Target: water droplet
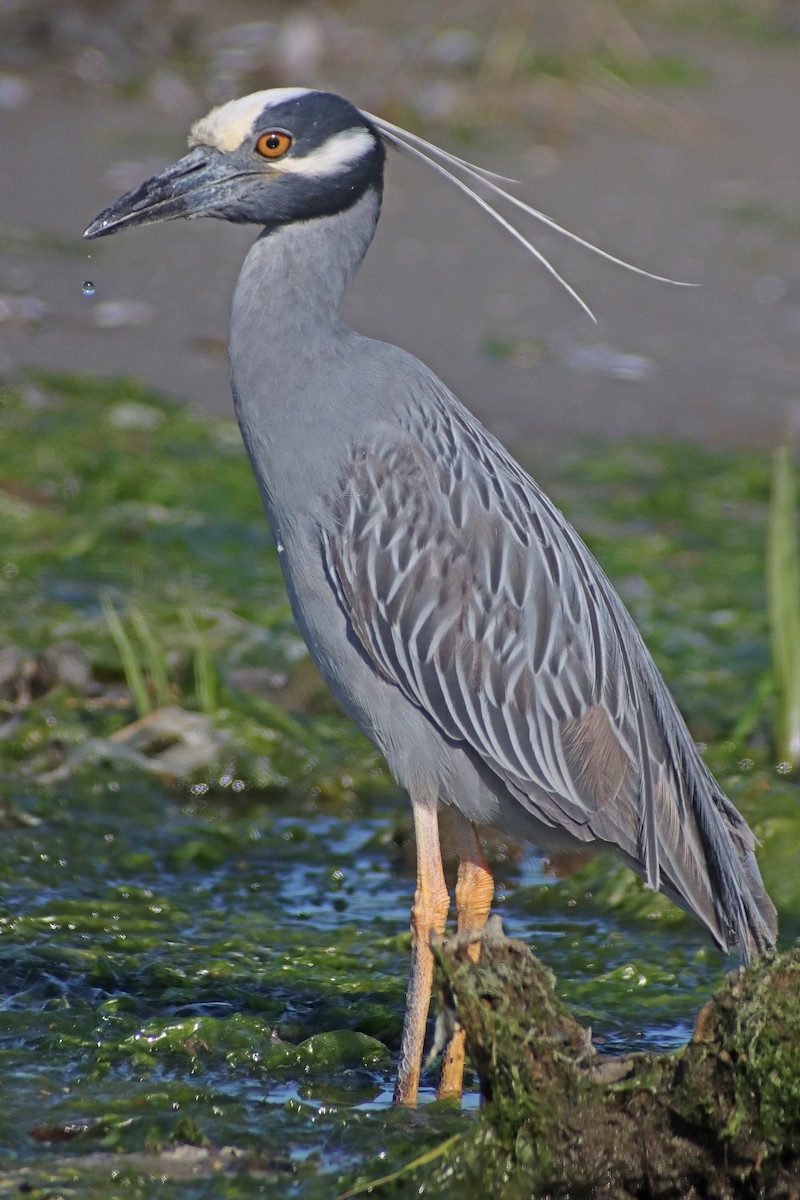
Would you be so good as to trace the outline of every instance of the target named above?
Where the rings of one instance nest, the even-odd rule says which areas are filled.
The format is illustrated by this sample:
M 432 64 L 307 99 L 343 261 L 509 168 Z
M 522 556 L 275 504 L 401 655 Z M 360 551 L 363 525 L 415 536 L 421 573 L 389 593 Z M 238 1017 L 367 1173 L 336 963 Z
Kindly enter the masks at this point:
M 95 292 L 95 283 L 89 280 L 85 280 L 82 287 L 83 294 L 88 297 L 94 296 Z

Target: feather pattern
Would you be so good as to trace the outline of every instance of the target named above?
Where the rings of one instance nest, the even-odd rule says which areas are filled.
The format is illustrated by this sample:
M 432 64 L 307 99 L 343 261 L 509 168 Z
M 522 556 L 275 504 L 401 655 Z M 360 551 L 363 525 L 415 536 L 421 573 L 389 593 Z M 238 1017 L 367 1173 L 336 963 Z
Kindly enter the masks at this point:
M 538 820 L 585 843 L 608 843 L 645 878 L 702 919 L 722 947 L 740 943 L 745 956 L 771 943 L 775 916 L 755 867 L 752 834 L 708 772 L 634 624 L 602 570 L 559 511 L 507 452 L 431 374 L 425 380 L 426 403 L 398 404 L 392 428 L 383 427 L 359 444 L 328 506 L 332 516 L 321 546 L 327 574 L 357 639 L 372 664 L 450 740 L 464 744 L 487 765 L 497 783 Z

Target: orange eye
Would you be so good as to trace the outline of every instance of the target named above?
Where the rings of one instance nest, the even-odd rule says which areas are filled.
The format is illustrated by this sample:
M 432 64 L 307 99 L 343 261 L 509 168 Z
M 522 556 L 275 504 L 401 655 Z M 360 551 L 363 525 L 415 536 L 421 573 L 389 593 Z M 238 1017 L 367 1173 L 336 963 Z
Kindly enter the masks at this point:
M 271 131 L 261 135 L 256 142 L 255 149 L 261 156 L 272 160 L 280 158 L 287 153 L 293 142 L 292 136 L 280 131 Z

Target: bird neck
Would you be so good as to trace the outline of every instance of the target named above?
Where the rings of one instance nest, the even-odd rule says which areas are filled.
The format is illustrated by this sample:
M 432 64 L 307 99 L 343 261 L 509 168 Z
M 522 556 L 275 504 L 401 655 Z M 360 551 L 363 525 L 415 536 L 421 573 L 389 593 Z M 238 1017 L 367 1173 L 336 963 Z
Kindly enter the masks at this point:
M 352 207 L 333 215 L 265 229 L 247 255 L 233 297 L 230 343 L 231 368 L 235 379 L 248 368 L 254 353 L 262 369 L 272 362 L 278 377 L 285 375 L 288 357 L 312 360 L 319 347 L 341 326 L 340 307 L 346 286 L 356 272 L 373 237 L 380 210 L 380 196 L 371 188 Z
M 341 321 L 340 306 L 345 288 L 360 264 L 372 238 L 380 211 L 380 194 L 371 188 L 350 208 L 334 215 L 296 223 L 262 234 L 247 255 L 234 292 L 229 341 L 231 380 L 236 416 L 272 521 L 272 496 L 280 493 L 282 476 L 304 458 L 310 436 L 327 440 L 326 428 L 338 418 L 331 400 L 331 391 L 337 394 L 338 373 L 347 370 L 349 340 L 355 336 Z

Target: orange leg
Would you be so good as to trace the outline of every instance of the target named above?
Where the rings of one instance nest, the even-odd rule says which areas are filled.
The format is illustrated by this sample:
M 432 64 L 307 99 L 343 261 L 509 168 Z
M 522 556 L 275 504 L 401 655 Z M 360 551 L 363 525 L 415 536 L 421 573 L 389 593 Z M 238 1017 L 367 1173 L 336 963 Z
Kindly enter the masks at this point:
M 494 893 L 494 882 L 483 855 L 474 824 L 453 809 L 453 820 L 459 864 L 456 889 L 456 901 L 459 933 L 482 930 L 488 917 Z M 457 1024 L 444 1056 L 437 1097 L 441 1099 L 452 1097 L 460 1099 L 462 1092 L 465 1040 L 464 1030 Z M 477 962 L 481 947 L 477 942 L 469 947 L 468 952 L 473 962 Z
M 430 946 L 432 936 L 441 940 L 445 927 L 450 901 L 443 873 L 439 840 L 437 805 L 412 799 L 417 853 L 417 886 L 411 915 L 412 951 L 410 975 L 394 1098 L 394 1103 L 412 1106 L 416 1104 L 433 976 L 433 956 Z

